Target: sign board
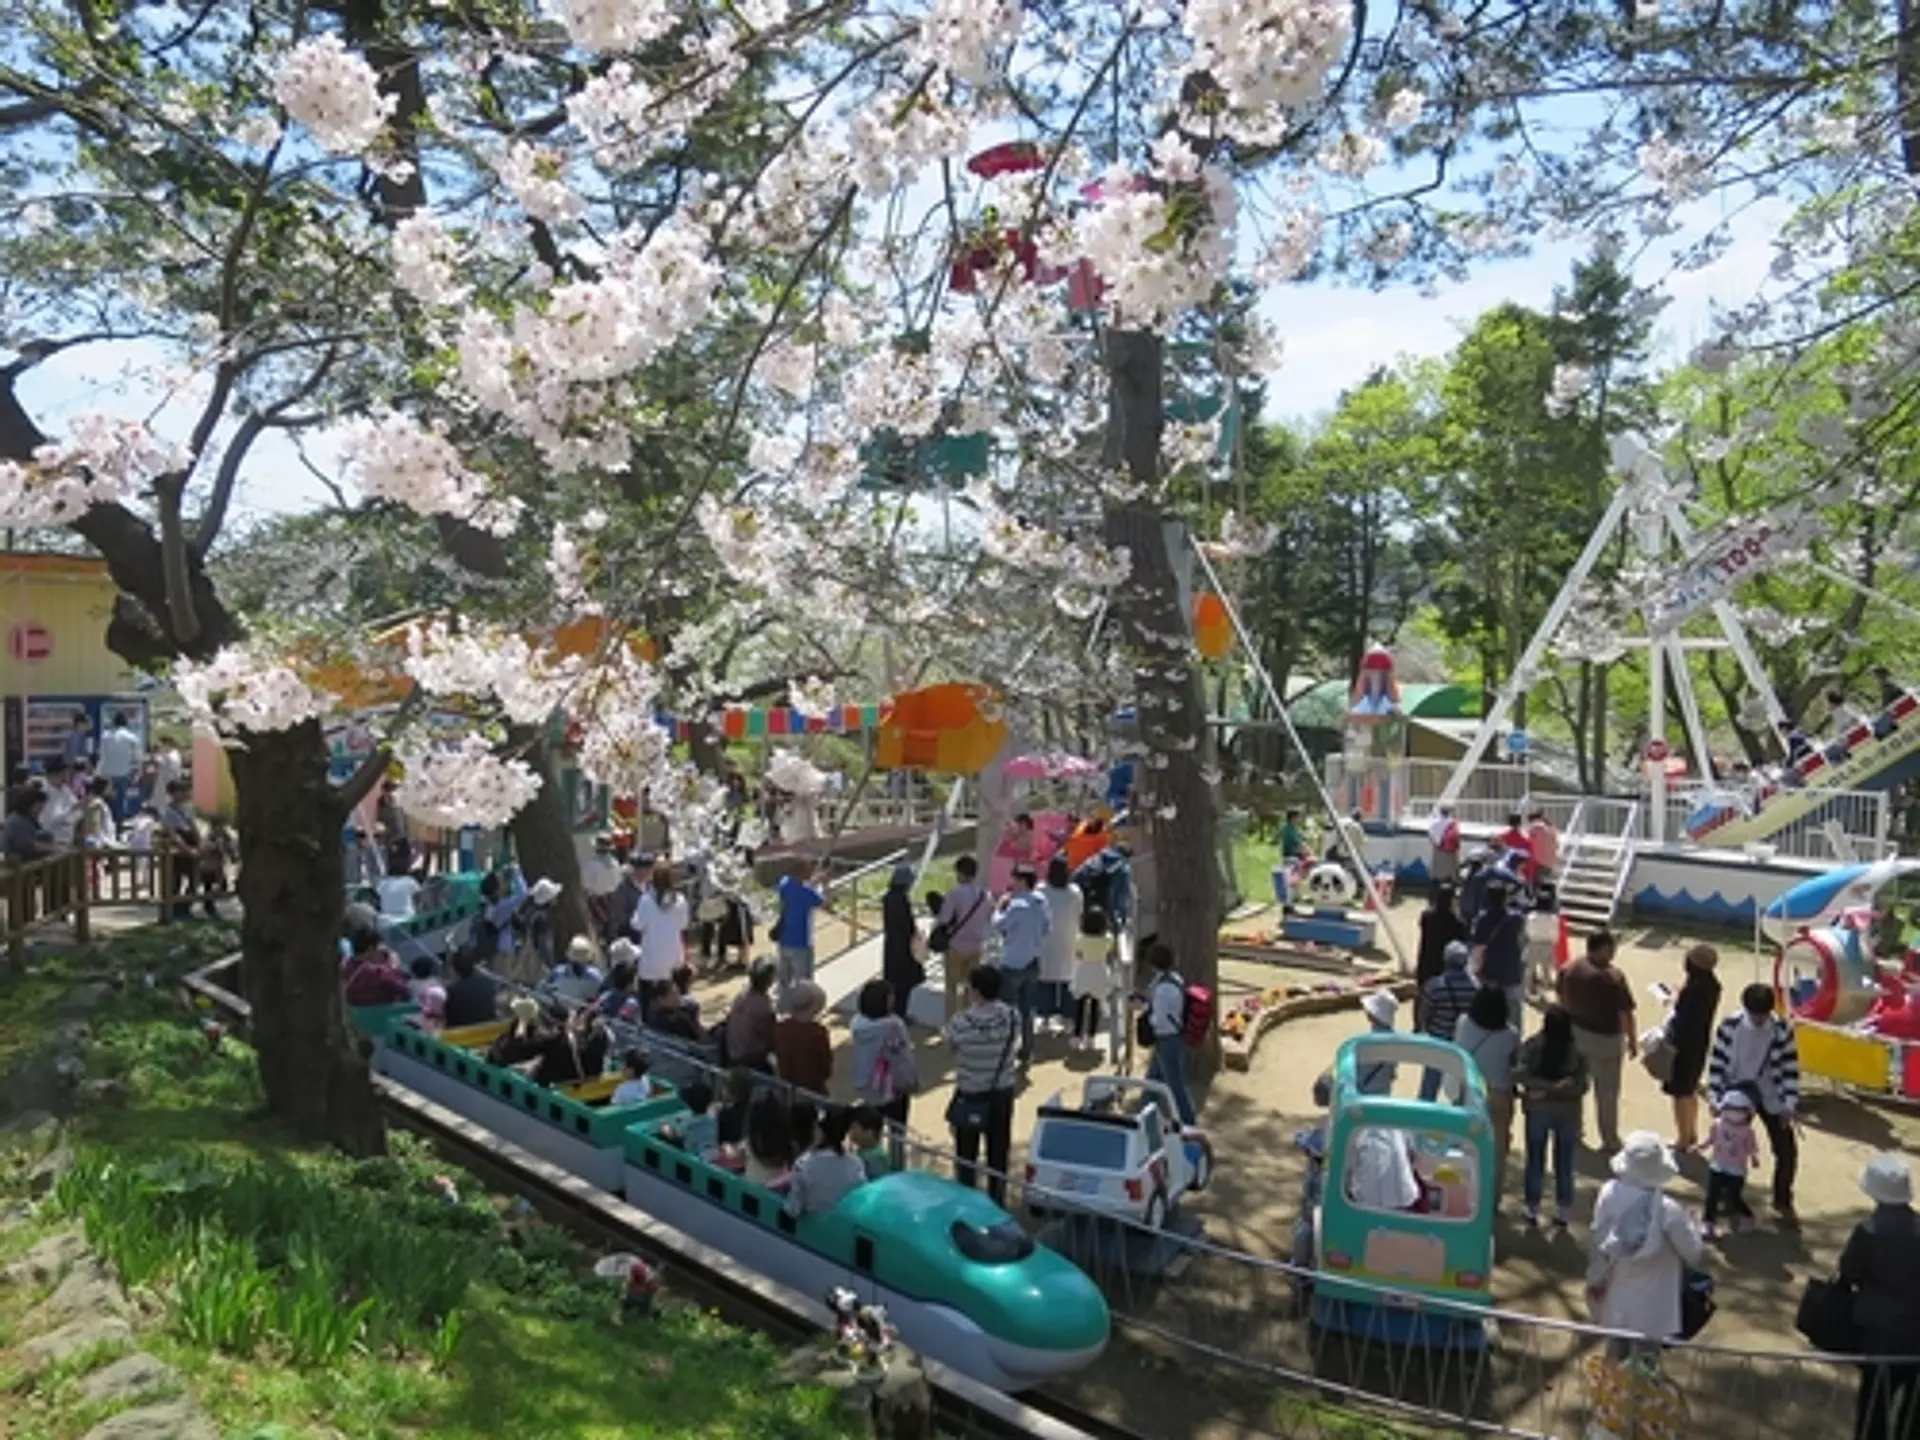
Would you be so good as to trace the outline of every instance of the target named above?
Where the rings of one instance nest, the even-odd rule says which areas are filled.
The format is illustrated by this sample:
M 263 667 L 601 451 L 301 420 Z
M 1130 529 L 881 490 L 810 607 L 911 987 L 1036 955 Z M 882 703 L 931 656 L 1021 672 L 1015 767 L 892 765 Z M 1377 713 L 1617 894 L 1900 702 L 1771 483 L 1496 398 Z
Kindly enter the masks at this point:
M 1515 758 L 1523 757 L 1528 753 L 1530 742 L 1528 734 L 1521 730 L 1513 730 L 1508 733 L 1505 739 L 1505 748 L 1508 755 Z
M 1646 760 L 1656 764 L 1666 761 L 1670 753 L 1668 743 L 1662 738 L 1653 738 L 1648 740 L 1645 749 Z
M 14 660 L 26 663 L 37 663 L 45 660 L 52 654 L 53 638 L 51 633 L 45 626 L 33 621 L 22 621 L 12 626 L 10 634 L 10 652 Z
M 1644 606 L 1648 628 L 1655 634 L 1671 631 L 1698 611 L 1728 597 L 1743 580 L 1771 569 L 1785 553 L 1801 547 L 1819 524 L 1814 515 L 1789 515 L 1754 520 L 1721 537 L 1706 541 L 1700 554 L 1680 565 L 1674 574 L 1658 583 Z

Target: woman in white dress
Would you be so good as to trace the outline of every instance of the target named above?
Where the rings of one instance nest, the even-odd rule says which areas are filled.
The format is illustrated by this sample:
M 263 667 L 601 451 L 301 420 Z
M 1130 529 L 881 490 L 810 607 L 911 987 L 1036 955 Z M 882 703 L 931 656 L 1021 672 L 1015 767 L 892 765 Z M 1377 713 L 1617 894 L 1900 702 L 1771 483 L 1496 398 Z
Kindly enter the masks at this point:
M 1611 1163 L 1615 1177 L 1602 1188 L 1595 1206 L 1586 1288 L 1595 1324 L 1637 1335 L 1657 1343 L 1676 1338 L 1682 1327 L 1682 1292 L 1687 1268 L 1701 1263 L 1705 1249 L 1702 1237 L 1684 1207 L 1664 1191 L 1680 1172 L 1660 1135 L 1647 1130 L 1630 1133 Z
M 1074 973 L 1076 943 L 1079 937 L 1084 900 L 1080 888 L 1071 883 L 1070 870 L 1064 857 L 1056 855 L 1049 863 L 1041 894 L 1049 912 L 1049 928 L 1042 945 L 1039 974 L 1042 1013 L 1064 1017 L 1070 1013 L 1068 988 Z

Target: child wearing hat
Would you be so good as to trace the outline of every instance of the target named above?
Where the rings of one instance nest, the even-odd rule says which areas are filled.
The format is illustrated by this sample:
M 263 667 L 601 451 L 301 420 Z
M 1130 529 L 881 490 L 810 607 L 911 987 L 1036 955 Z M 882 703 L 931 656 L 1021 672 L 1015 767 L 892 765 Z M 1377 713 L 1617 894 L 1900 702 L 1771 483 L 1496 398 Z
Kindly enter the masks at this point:
M 1742 1083 L 1724 1094 L 1709 1133 L 1710 1166 L 1703 1217 L 1703 1235 L 1710 1240 L 1717 1237 L 1716 1219 L 1723 1205 L 1727 1210 L 1741 1234 L 1755 1228 L 1754 1212 L 1743 1196 L 1747 1175 L 1758 1159 L 1759 1149 L 1754 1125 L 1755 1105 L 1753 1087 Z
M 1399 1003 L 1391 991 L 1381 988 L 1369 991 L 1362 1001 L 1361 1008 L 1369 1023 L 1369 1031 L 1373 1034 L 1393 1033 Z M 1393 1091 L 1397 1073 L 1397 1066 L 1389 1061 L 1370 1061 L 1360 1066 L 1356 1080 L 1361 1093 L 1372 1095 L 1390 1095 Z

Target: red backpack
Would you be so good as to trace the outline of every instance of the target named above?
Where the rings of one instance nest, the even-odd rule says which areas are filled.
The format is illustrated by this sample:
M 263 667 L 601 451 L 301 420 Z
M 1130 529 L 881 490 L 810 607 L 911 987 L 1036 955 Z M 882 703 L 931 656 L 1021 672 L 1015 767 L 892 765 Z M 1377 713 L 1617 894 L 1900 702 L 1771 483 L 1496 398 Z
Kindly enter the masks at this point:
M 1182 1039 L 1190 1047 L 1205 1043 L 1213 1024 L 1215 1003 L 1212 991 L 1199 984 L 1186 984 L 1183 988 Z

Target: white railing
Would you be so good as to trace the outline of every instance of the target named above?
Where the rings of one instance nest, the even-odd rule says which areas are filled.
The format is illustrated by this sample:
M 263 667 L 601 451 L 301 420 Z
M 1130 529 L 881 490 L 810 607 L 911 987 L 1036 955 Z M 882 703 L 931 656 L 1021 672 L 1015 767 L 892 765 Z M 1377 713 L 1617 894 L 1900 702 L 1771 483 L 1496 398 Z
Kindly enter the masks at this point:
M 1836 791 L 1823 794 L 1817 809 L 1755 842 L 1781 857 L 1824 862 L 1871 861 L 1897 854 L 1897 844 L 1889 838 L 1888 795 L 1877 791 Z M 1708 788 L 1690 783 L 1668 793 L 1665 838 L 1671 844 L 1688 844 L 1686 824 Z M 1836 825 L 1843 842 L 1836 847 L 1832 831 Z M 1704 848 L 1715 848 L 1710 836 Z
M 1619 835 L 1619 842 L 1616 856 L 1610 913 L 1617 914 L 1633 868 L 1639 829 L 1644 811 L 1639 801 L 1626 802 L 1629 807 Z

